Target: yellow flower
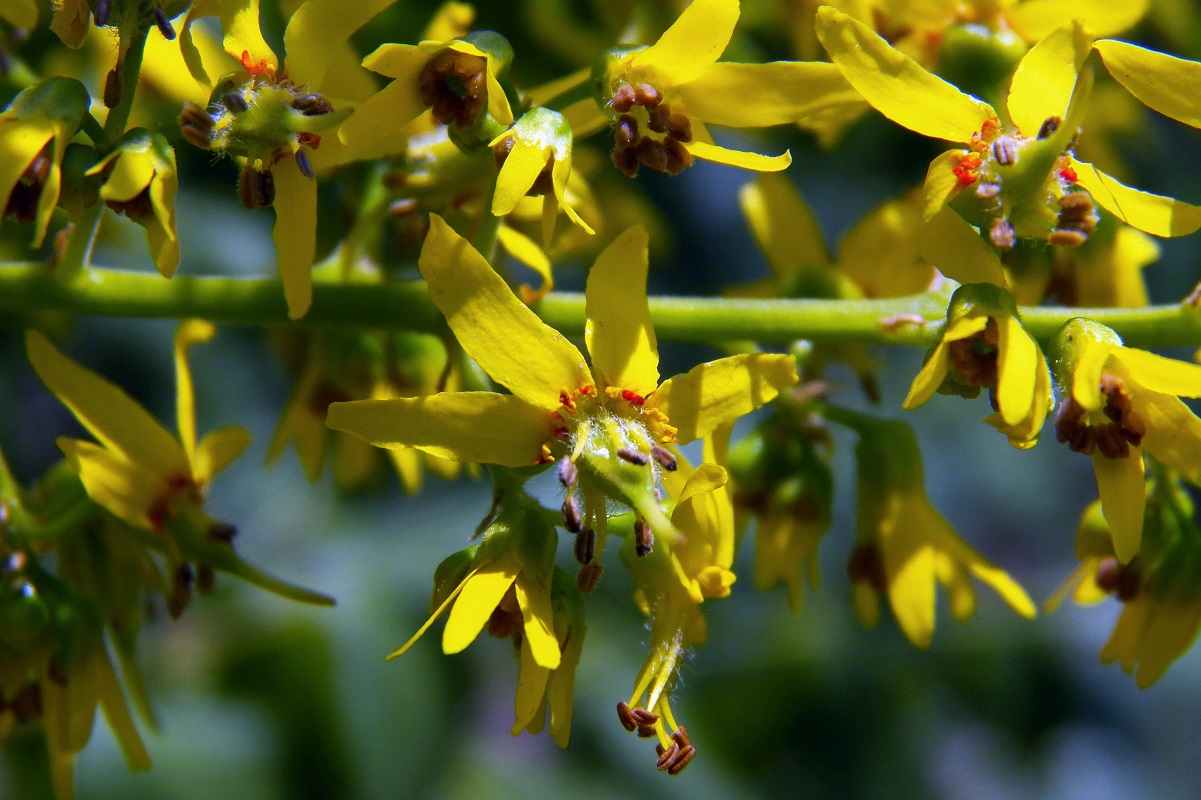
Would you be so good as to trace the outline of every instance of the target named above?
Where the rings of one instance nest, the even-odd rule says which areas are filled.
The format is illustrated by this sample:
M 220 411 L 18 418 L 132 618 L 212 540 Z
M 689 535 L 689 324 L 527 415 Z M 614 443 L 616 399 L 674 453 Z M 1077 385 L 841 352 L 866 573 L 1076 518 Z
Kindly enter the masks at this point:
M 543 196 L 542 226 L 544 247 L 549 246 L 560 204 L 571 220 L 590 234 L 594 231 L 565 200 L 565 191 L 571 171 L 573 138 L 570 125 L 560 113 L 543 108 L 536 108 L 522 116 L 510 129 L 490 143 L 503 163 L 497 177 L 491 212 L 494 216 L 504 216 L 512 212 L 524 195 L 537 193 Z
M 592 357 L 591 371 L 578 349 L 521 303 L 483 257 L 436 215 L 431 215 L 431 228 L 418 262 L 434 303 L 442 310 L 465 352 L 512 395 L 486 392 L 448 392 L 424 397 L 331 404 L 327 424 L 388 448 L 414 447 L 431 454 L 463 461 L 522 467 L 564 459 L 579 471 L 584 523 L 597 528 L 596 558 L 603 549 L 607 497 L 634 509 L 654 530 L 671 535 L 672 529 L 655 496 L 655 484 L 664 459 L 663 444 L 691 442 L 772 399 L 780 389 L 796 382 L 794 358 L 772 354 L 739 355 L 704 364 L 659 384 L 657 347 L 646 299 L 647 237 L 640 227 L 621 234 L 598 258 L 588 276 L 585 339 Z
M 233 527 L 216 523 L 201 508 L 210 479 L 236 458 L 249 442 L 249 433 L 234 425 L 215 430 L 196 442 L 193 384 L 185 356 L 193 344 L 210 340 L 216 332 L 211 324 L 197 320 L 182 322 L 175 338 L 178 439 L 121 389 L 63 355 L 39 331 L 28 331 L 26 341 L 29 359 L 39 377 L 100 443 L 61 437 L 56 441 L 93 501 L 131 527 L 160 534 L 166 538 L 150 540 L 167 553 L 175 578 L 194 560 L 204 569 L 223 569 L 281 595 L 306 602 L 332 604 L 328 597 L 287 584 L 254 568 L 235 555 L 230 543 Z M 186 595 L 188 580 L 176 588 Z
M 1075 546 L 1075 554 L 1080 564 L 1043 605 L 1048 612 L 1054 611 L 1069 595 L 1077 605 L 1091 605 L 1102 601 L 1112 592 L 1118 592 L 1120 598 L 1132 593 L 1129 585 L 1124 591 L 1120 585 L 1121 569 L 1114 555 L 1111 532 L 1102 512 L 1100 501 L 1096 499 L 1085 509 L 1078 524 Z
M 649 168 L 674 174 L 691 165 L 693 157 L 759 171 L 779 171 L 791 164 L 790 153 L 772 157 L 715 146 L 705 125 L 754 128 L 792 123 L 812 115 L 863 102 L 831 64 L 811 62 L 780 62 L 748 64 L 717 61 L 730 42 L 740 13 L 738 0 L 694 0 L 654 45 L 637 48 L 621 47 L 602 55 L 593 72 L 598 106 L 616 125 L 616 141 L 612 156 L 615 166 L 632 177 L 641 163 Z
M 178 185 L 174 152 L 161 134 L 137 129 L 126 134 L 117 145 L 116 149 L 88 171 L 88 175 L 102 174 L 111 168 L 100 190 L 100 197 L 112 208 L 145 228 L 151 254 L 160 273 L 167 277 L 173 276 L 179 260 L 179 246 L 175 222 L 175 197 Z
M 1130 188 L 1072 155 L 1069 147 L 1081 121 L 1093 74 L 1083 66 L 1093 42 L 1078 26 L 1066 25 L 1048 34 L 1025 55 L 1012 78 L 1003 122 L 997 109 L 938 78 L 894 48 L 861 23 L 827 6 L 818 11 L 818 34 L 835 64 L 869 103 L 894 122 L 929 137 L 967 144 L 968 149 L 947 151 L 931 164 L 925 183 L 924 214 L 928 222 L 926 256 L 960 283 L 988 282 L 1005 287 L 1005 276 L 994 250 L 976 236 L 975 224 L 997 248 L 1012 247 L 1014 237 L 1040 238 L 1071 247 L 1084 241 L 1097 223 L 1092 200 L 1135 228 L 1160 236 L 1181 236 L 1201 228 L 1201 208 Z
M 976 599 L 969 574 L 993 588 L 1016 612 L 1027 618 L 1035 617 L 1035 606 L 1020 585 L 964 542 L 926 497 L 920 451 L 911 427 L 897 421 L 873 421 L 860 432 L 856 452 L 859 504 L 858 545 L 848 566 L 857 612 L 866 625 L 875 624 L 879 617 L 878 596 L 886 595 L 899 626 L 912 643 L 922 648 L 930 645 L 935 625 L 935 585 L 940 582 L 948 589 L 953 617 L 961 621 L 973 615 Z
M 33 247 L 40 247 L 44 240 L 50 220 L 60 195 L 63 160 L 68 143 L 77 130 L 90 102 L 87 92 L 78 81 L 62 78 L 51 78 L 22 91 L 0 116 L 0 197 L 5 203 L 3 216 L 12 215 L 21 223 L 34 223 Z
M 1039 346 L 1024 330 L 1013 297 L 1005 291 L 986 284 L 959 287 L 951 298 L 946 326 L 939 342 L 931 351 L 922 369 L 916 377 L 903 404 L 904 409 L 912 409 L 923 404 L 939 390 L 974 398 L 982 388 L 988 388 L 995 412 L 984 420 L 1007 435 L 1011 444 L 1021 449 L 1033 448 L 1052 403 L 1050 379 L 1046 360 Z
M 1102 509 L 1113 536 L 1114 553 L 1123 565 L 1139 552 L 1145 505 L 1143 450 L 1195 483 L 1201 482 L 1201 422 L 1179 397 L 1201 397 L 1201 367 L 1121 345 L 1121 339 L 1111 330 L 1092 321 L 1076 318 L 1065 324 L 1056 337 L 1054 370 L 1063 398 L 1055 419 L 1057 439 L 1075 450 L 1092 456 Z

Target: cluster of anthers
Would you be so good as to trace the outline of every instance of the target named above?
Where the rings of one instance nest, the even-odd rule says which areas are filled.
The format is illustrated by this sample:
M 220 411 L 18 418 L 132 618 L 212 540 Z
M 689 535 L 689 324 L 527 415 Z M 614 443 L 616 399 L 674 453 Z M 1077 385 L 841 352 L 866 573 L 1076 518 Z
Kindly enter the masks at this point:
M 659 91 L 649 84 L 630 85 L 623 82 L 614 93 L 609 102 L 610 107 L 620 115 L 616 121 L 615 144 L 611 157 L 613 164 L 630 178 L 636 176 L 640 163 L 654 170 L 675 175 L 692 164 L 692 155 L 684 145 L 693 139 L 689 117 L 681 113 L 674 113 Z M 650 133 L 643 136 L 640 132 L 639 116 Z
M 586 594 L 594 591 L 600 580 L 602 566 L 599 561 L 607 531 L 607 487 L 603 478 L 588 480 L 602 471 L 598 459 L 645 470 L 641 478 L 649 493 L 658 498 L 656 467 L 671 472 L 677 468 L 676 456 L 656 440 L 671 442 L 675 431 L 657 410 L 644 408 L 645 398 L 631 391 L 610 387 L 600 396 L 593 385 L 586 385 L 573 395 L 561 394 L 561 409 L 555 413 L 554 443 L 546 448 L 548 455 L 556 443 L 570 451 L 558 458 L 556 475 L 567 494 L 560 510 L 565 529 L 575 535 L 574 555 L 581 568 L 577 576 L 577 587 Z M 654 540 L 653 528 L 644 517 L 636 514 L 633 529 L 636 553 L 641 557 L 652 551 Z M 583 477 L 579 465 L 582 461 L 585 467 Z
M 958 376 L 970 386 L 976 389 L 996 386 L 998 375 L 998 354 L 999 331 L 995 318 L 988 317 L 984 330 L 972 336 L 947 343 L 947 351 L 950 365 Z
M 308 179 L 315 179 L 315 174 L 305 151 L 320 147 L 320 135 L 304 131 L 283 133 L 280 141 L 271 141 L 263 137 L 264 125 L 254 124 L 244 133 L 237 119 L 260 104 L 260 93 L 269 93 L 282 99 L 285 105 L 307 117 L 329 114 L 334 110 L 330 101 L 321 94 L 309 92 L 283 75 L 277 75 L 275 69 L 265 60 L 254 62 L 245 50 L 240 61 L 250 76 L 250 80 L 223 93 L 207 109 L 186 102 L 178 120 L 183 138 L 194 146 L 206 150 L 243 152 L 248 156 L 239 178 L 238 193 L 242 205 L 250 210 L 273 205 L 275 198 L 275 182 L 270 168 L 283 158 L 294 156 L 297 167 Z M 265 149 L 269 151 L 264 157 L 255 153 Z
M 1146 424 L 1134 410 L 1128 388 L 1120 378 L 1104 373 L 1101 378 L 1101 391 L 1106 400 L 1102 411 L 1109 422 L 1098 423 L 1089 420 L 1087 411 L 1072 397 L 1068 397 L 1062 405 L 1055 421 L 1057 441 L 1068 444 L 1073 451 L 1090 455 L 1097 451 L 1106 457 L 1112 459 L 1129 457 L 1131 445 L 1138 447 L 1146 433 Z
M 686 729 L 678 724 L 671 733 L 667 745 L 661 742 L 656 746 L 657 756 L 656 768 L 673 776 L 677 775 L 692 761 L 696 754 L 696 748 L 690 742 Z M 651 738 L 656 736 L 661 722 L 660 715 L 643 708 L 632 708 L 625 702 L 619 702 L 616 708 L 622 725 L 628 732 L 637 732 L 638 737 Z
M 431 109 L 433 116 L 441 123 L 448 126 L 453 124 L 460 130 L 467 130 L 475 126 L 482 117 L 487 105 L 488 98 L 486 77 L 487 60 L 482 57 L 447 48 L 425 64 L 419 75 L 419 91 L 422 102 Z

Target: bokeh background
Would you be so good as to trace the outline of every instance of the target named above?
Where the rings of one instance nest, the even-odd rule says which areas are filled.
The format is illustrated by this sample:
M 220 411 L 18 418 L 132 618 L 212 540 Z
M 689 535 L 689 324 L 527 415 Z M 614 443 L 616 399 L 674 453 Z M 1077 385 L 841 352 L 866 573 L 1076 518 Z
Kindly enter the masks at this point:
M 292 451 L 266 466 L 265 449 L 292 384 L 279 359 L 281 331 L 230 327 L 192 354 L 201 432 L 233 421 L 253 431 L 253 448 L 211 486 L 211 515 L 237 524 L 242 556 L 290 580 L 337 596 L 333 610 L 297 606 L 228 578 L 174 623 L 160 610 L 142 638 L 141 656 L 158 724 L 144 732 L 154 771 L 130 774 L 102 718 L 76 766 L 80 800 L 151 798 L 388 798 L 688 796 L 851 798 L 1193 798 L 1201 781 L 1201 656 L 1191 651 L 1147 692 L 1097 655 L 1120 609 L 1115 602 L 1021 620 L 985 589 L 974 620 L 956 626 L 944 607 L 929 651 L 909 647 L 887 615 L 877 630 L 864 631 L 853 614 L 845 565 L 855 539 L 853 439 L 835 430 L 836 516 L 821 552 L 823 583 L 794 617 L 782 591 L 762 595 L 751 587 L 749 539 L 734 567 L 742 576 L 729 599 L 706 604 L 711 641 L 689 657 L 673 705 L 700 752 L 677 779 L 655 772 L 653 748 L 622 730 L 614 714 L 645 655 L 645 629 L 613 547 L 599 591 L 587 600 L 588 636 L 577 676 L 572 746 L 560 752 L 547 736 L 509 736 L 517 666 L 510 644 L 484 637 L 459 656 L 441 655 L 438 626 L 403 658 L 387 664 L 383 658 L 426 620 L 433 568 L 465 544 L 490 504 L 487 481 L 429 482 L 419 497 L 404 496 L 393 474 L 355 495 L 338 492 L 327 472 L 315 485 L 306 482 Z M 987 402 L 941 397 L 903 416 L 899 406 L 922 353 L 880 349 L 881 415 L 902 416 L 919 430 L 931 499 L 965 538 L 1019 579 L 1039 602 L 1071 571 L 1075 520 L 1095 494 L 1091 463 L 1046 439 L 1031 452 L 1017 452 L 980 421 Z M 637 179 L 661 245 L 652 264 L 651 294 L 708 293 L 767 273 L 736 203 L 745 172 L 703 164 L 673 179 L 649 173 Z M 774 130 L 770 138 L 721 140 L 795 156 L 789 175 L 812 205 L 831 245 L 868 209 L 922 179 L 935 146 L 870 114 L 827 152 L 799 130 Z M 182 274 L 273 275 L 270 211 L 246 212 L 237 203 L 235 166 L 180 145 Z M 79 361 L 116 381 L 168 423 L 174 417 L 170 321 L 41 318 Z M 83 432 L 40 384 L 24 360 L 21 317 L 0 324 L 0 446 L 20 477 L 30 483 L 59 458 L 54 438 Z M 530 0 L 479 4 L 480 27 L 498 29 L 515 43 L 517 80 L 530 83 L 575 69 L 582 54 L 553 33 L 554 14 L 565 15 L 600 34 L 622 4 Z M 1131 184 L 1200 203 L 1201 135 L 1146 112 L 1137 134 L 1121 141 Z M 0 757 L 0 798 L 49 798 L 42 743 L 35 731 L 21 731 Z M 1201 278 L 1201 247 L 1195 238 L 1163 243 L 1163 258 L 1146 273 L 1154 302 L 1176 302 Z M 65 58 L 43 29 L 17 51 L 45 73 L 103 75 L 110 57 L 102 40 Z M 788 44 L 772 17 L 784 4 L 746 2 L 741 37 L 727 56 L 786 57 Z M 108 214 L 95 262 L 152 272 L 140 228 Z M 399 2 L 361 33 L 365 52 L 383 40 L 415 41 L 436 4 Z M 1157 24 L 1171 12 L 1159 9 L 1129 37 L 1197 59 L 1201 31 Z M 337 180 L 322 188 L 322 245 L 331 248 L 339 235 Z M 664 344 L 664 375 L 685 370 L 717 351 Z M 834 372 L 831 381 L 841 403 L 868 409 L 851 374 Z M 27 258 L 21 228 L 6 222 L 0 245 L 6 258 Z M 582 287 L 584 265 L 567 263 L 555 273 L 566 289 Z M 265 26 L 278 42 L 284 13 L 264 1 Z M 535 483 L 556 504 L 550 480 Z M 645 4 L 669 21 L 674 9 Z

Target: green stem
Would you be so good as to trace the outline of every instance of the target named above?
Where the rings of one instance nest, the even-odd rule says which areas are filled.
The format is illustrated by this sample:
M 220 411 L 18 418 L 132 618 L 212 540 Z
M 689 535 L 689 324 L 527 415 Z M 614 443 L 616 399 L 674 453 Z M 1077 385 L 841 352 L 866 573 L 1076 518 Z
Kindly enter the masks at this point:
M 59 281 L 39 264 L 0 264 L 0 312 L 54 310 L 104 316 L 180 319 L 194 316 L 220 323 L 253 325 L 336 326 L 446 333 L 446 323 L 420 281 L 376 284 L 314 283 L 314 304 L 304 319 L 290 323 L 278 279 L 178 276 L 168 281 L 153 273 L 136 273 L 106 268 L 89 268 L 70 281 Z M 784 346 L 799 339 L 926 347 L 938 342 L 946 311 L 947 293 L 935 292 L 906 298 L 855 301 L 670 297 L 650 298 L 650 308 L 659 340 L 698 342 L 747 340 Z M 1028 307 L 1021 310 L 1024 327 L 1036 339 L 1045 344 L 1068 319 L 1082 316 L 1113 328 L 1132 347 L 1201 346 L 1201 312 L 1187 305 L 1172 304 L 1131 309 L 1058 307 Z M 533 308 L 547 324 L 567 335 L 583 334 L 585 297 L 582 293 L 554 292 Z
M 67 246 L 57 262 L 54 273 L 59 281 L 66 281 L 75 278 L 89 264 L 101 217 L 106 207 L 103 202 L 98 201 L 83 211 L 81 218 L 71 226 L 68 235 Z
M 108 142 L 114 142 L 123 134 L 131 112 L 138 85 L 145 45 L 149 34 L 149 28 L 139 25 L 132 30 L 127 49 L 124 47 L 124 56 L 117 68 L 121 77 L 121 96 L 116 107 L 111 108 L 104 124 L 104 132 Z

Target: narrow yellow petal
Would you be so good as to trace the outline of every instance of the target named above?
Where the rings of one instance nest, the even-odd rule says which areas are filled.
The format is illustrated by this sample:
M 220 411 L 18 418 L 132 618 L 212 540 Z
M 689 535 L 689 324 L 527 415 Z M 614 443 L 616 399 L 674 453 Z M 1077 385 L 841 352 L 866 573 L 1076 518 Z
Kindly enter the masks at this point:
M 503 216 L 509 214 L 529 191 L 537 177 L 546 166 L 552 155 L 552 150 L 523 142 L 517 138 L 513 147 L 504 162 L 497 177 L 491 212 L 495 216 Z
M 1076 83 L 1079 71 L 1090 51 L 1091 39 L 1075 24 L 1068 22 L 1041 39 L 1022 59 L 1013 77 L 1007 103 L 1011 119 L 1021 133 L 1029 138 L 1037 135 L 1044 122 L 1051 117 L 1063 118 Z
M 1142 445 L 1155 459 L 1176 470 L 1195 483 L 1201 483 L 1201 460 L 1196 456 L 1201 450 L 1201 421 L 1179 398 L 1136 390 L 1132 398 L 1135 411 L 1146 425 L 1147 429 Z
M 573 393 L 593 380 L 580 352 L 562 335 L 546 325 L 515 296 L 504 281 L 478 252 L 439 216 L 431 215 L 431 226 L 417 264 L 427 281 L 431 299 L 447 317 L 448 323 L 466 352 L 494 379 L 531 405 L 550 410 L 559 408 L 561 392 Z
M 239 2 L 225 2 L 220 4 L 224 49 L 236 58 L 240 58 L 245 51 L 253 63 L 266 60 L 277 71 L 280 64 L 273 51 L 264 40 L 260 28 L 260 0 L 239 0 Z
M 531 650 L 535 663 L 544 669 L 555 669 L 559 667 L 561 658 L 559 644 L 554 632 L 553 608 L 548 588 L 530 584 L 524 573 L 515 580 L 515 592 L 522 615 L 525 640 Z
M 180 440 L 190 464 L 195 464 L 195 452 L 196 436 L 194 390 L 193 382 L 187 358 L 187 352 L 193 344 L 210 342 L 216 333 L 216 328 L 209 322 L 197 319 L 189 319 L 180 323 L 175 335 L 173 352 L 177 386 L 177 426 L 180 436 Z
M 1094 468 L 1104 517 L 1111 531 L 1115 556 L 1123 564 L 1127 563 L 1139 552 L 1146 497 L 1143 477 L 1144 471 L 1142 452 L 1138 447 L 1132 447 L 1130 455 L 1124 458 L 1109 458 L 1097 452 L 1093 456 Z
M 1094 35 L 1103 36 L 1117 34 L 1137 24 L 1147 12 L 1149 0 L 1127 0 L 1121 3 L 1110 0 L 1026 0 L 1026 2 L 1015 3 L 1006 8 L 1005 17 L 1011 28 L 1027 42 L 1038 41 L 1068 20 L 1077 20 Z
M 696 139 L 686 144 L 686 148 L 694 157 L 713 162 L 760 172 L 776 172 L 786 169 L 793 161 L 789 150 L 779 156 L 768 156 L 757 153 L 733 150 L 703 141 Z
M 959 178 L 953 171 L 969 152 L 965 150 L 949 150 L 939 155 L 930 163 L 923 186 L 923 212 L 922 219 L 928 221 L 941 212 L 947 204 L 960 190 Z
M 541 446 L 552 436 L 552 422 L 550 414 L 513 396 L 482 392 L 439 393 L 423 397 L 334 403 L 329 406 L 327 423 L 331 428 L 352 433 L 379 447 L 392 448 L 412 447 L 440 457 L 472 463 L 487 463 L 515 467 L 536 465 L 541 457 Z
M 1201 365 L 1194 364 L 1162 356 L 1136 348 L 1116 347 L 1111 354 L 1129 373 L 1132 381 L 1141 387 L 1164 394 L 1194 398 L 1201 397 Z
M 863 100 L 833 63 L 781 61 L 749 64 L 722 62 L 711 65 L 692 81 L 679 87 L 678 92 L 688 113 L 708 124 L 745 128 L 762 127 L 794 123 L 816 114 L 828 113 L 841 108 L 862 106 Z
M 26 337 L 28 356 L 33 367 L 43 382 L 72 412 L 83 425 L 105 446 L 121 454 L 125 459 L 159 475 L 190 475 L 189 461 L 179 442 L 152 416 L 118 387 L 63 355 L 39 332 L 30 330 Z
M 949 352 L 945 338 L 936 347 L 913 381 L 906 397 L 902 404 L 902 409 L 911 410 L 923 404 L 929 400 L 941 385 L 946 377 L 949 366 Z
M 515 720 L 511 730 L 513 735 L 518 735 L 535 721 L 544 707 L 547 683 L 551 674 L 550 670 L 538 664 L 530 642 L 527 636 L 522 642 L 520 649 L 520 659 L 517 688 L 515 698 Z
M 68 463 L 79 476 L 89 497 L 96 503 L 134 527 L 153 530 L 155 523 L 149 513 L 166 493 L 167 487 L 160 476 L 93 443 L 60 437 L 57 442 Z
M 118 152 L 114 154 L 116 162 L 100 190 L 101 200 L 130 201 L 148 187 L 155 173 L 155 168 L 151 160 L 142 153 L 133 152 L 125 153 Z M 102 165 L 98 163 L 97 168 L 103 169 Z M 94 174 L 94 170 L 89 170 L 89 174 Z
M 418 493 L 422 486 L 423 477 L 421 467 L 421 452 L 410 448 L 404 449 L 392 449 L 387 451 L 389 457 L 397 474 L 402 487 L 406 493 L 412 495 Z
M 866 297 L 879 298 L 909 296 L 924 291 L 934 278 L 934 268 L 923 260 L 920 254 L 921 240 L 921 211 L 917 204 L 905 196 L 884 203 L 871 211 L 851 228 L 843 238 L 839 246 L 838 268 L 855 283 Z
M 241 426 L 232 425 L 216 429 L 201 439 L 196 449 L 193 470 L 195 478 L 202 485 L 211 482 L 213 476 L 224 469 L 238 457 L 251 442 L 251 434 Z
M 1085 409 L 1091 411 L 1100 410 L 1102 403 L 1102 397 L 1100 391 L 1100 381 L 1102 372 L 1117 347 L 1113 344 L 1088 336 L 1083 336 L 1075 340 L 1076 352 L 1076 362 L 1071 375 L 1071 387 L 1072 397 Z
M 878 111 L 896 123 L 926 136 L 957 142 L 968 142 L 987 120 L 997 115 L 989 105 L 967 94 L 925 70 L 922 66 L 897 50 L 862 23 L 830 6 L 822 6 L 817 13 L 817 34 L 831 58 L 854 88 Z
M 741 188 L 739 192 L 739 202 L 749 226 L 775 275 L 784 278 L 794 275 L 801 269 L 827 266 L 831 260 L 825 245 L 823 234 L 812 212 L 789 178 L 771 173 L 761 175 Z
M 659 382 L 657 343 L 646 297 L 648 261 L 648 233 L 640 226 L 634 226 L 623 232 L 599 255 L 588 275 L 586 290 L 586 319 L 585 338 L 597 380 L 605 387 L 613 386 L 631 390 L 643 396 L 650 394 Z
M 965 567 L 970 574 L 993 589 L 1012 609 L 1025 618 L 1032 619 L 1037 615 L 1036 606 L 1026 591 L 1003 570 L 997 567 L 977 552 L 957 535 L 947 522 L 943 521 L 943 526 L 938 527 L 939 539 L 938 546 L 942 549 L 954 560 Z
M 311 270 L 316 251 L 317 201 L 317 183 L 302 174 L 293 160 L 285 159 L 273 168 L 276 193 L 274 204 L 276 219 L 272 232 L 277 254 L 278 268 L 288 306 L 288 317 L 294 320 L 303 317 L 311 304 L 312 294 Z
M 693 0 L 655 44 L 632 56 L 632 69 L 645 70 L 661 79 L 665 86 L 678 86 L 694 79 L 719 58 L 731 39 L 739 16 L 739 0 Z
M 516 560 L 504 556 L 482 567 L 465 581 L 463 588 L 451 609 L 444 631 L 442 643 L 444 654 L 459 653 L 474 641 L 516 578 L 520 568 Z
M 1014 425 L 1028 417 L 1035 401 L 1036 370 L 1038 366 L 1038 346 L 1026 333 L 1018 319 L 1011 317 L 995 317 L 998 324 L 998 357 L 997 400 L 998 410 L 1005 425 Z
M 1122 668 L 1127 673 L 1133 672 L 1135 664 L 1140 657 L 1142 633 L 1151 608 L 1151 602 L 1146 594 L 1140 594 L 1125 604 L 1112 633 L 1110 638 L 1101 650 L 1100 657 L 1104 664 L 1118 659 Z
M 935 623 L 935 557 L 933 547 L 923 528 L 928 521 L 925 514 L 916 514 L 910 517 L 902 513 L 883 538 L 882 546 L 888 598 L 898 625 L 907 638 L 917 647 L 928 647 L 932 639 Z
M 288 76 L 298 84 L 305 84 L 311 91 L 329 91 L 324 85 L 326 74 L 339 51 L 337 46 L 384 9 L 393 4 L 394 0 L 360 0 L 349 4 L 339 0 L 311 0 L 300 5 L 289 19 L 283 38 L 287 61 Z
M 540 287 L 533 289 L 524 285 L 520 287 L 523 302 L 530 305 L 552 290 L 554 286 L 552 264 L 545 252 L 534 240 L 513 228 L 502 224 L 497 231 L 497 242 L 505 252 L 538 274 L 541 279 Z
M 1171 596 L 1152 604 L 1142 632 L 1140 659 L 1136 673 L 1136 685 L 1142 689 L 1148 688 L 1162 676 L 1168 667 L 1192 645 L 1201 627 L 1201 612 L 1196 602 L 1182 602 Z
M 1119 218 L 1138 229 L 1157 236 L 1172 237 L 1188 235 L 1201 228 L 1201 208 L 1172 198 L 1152 194 L 1125 186 L 1115 178 L 1097 169 L 1092 165 L 1072 159 L 1072 165 L 1077 174 L 1077 183 L 1088 191 L 1096 202 Z
M 1007 289 L 1008 283 L 1001 262 L 995 251 L 978 233 L 975 229 L 950 207 L 945 207 L 925 223 L 923 231 L 921 255 L 946 276 L 962 284 L 973 283 L 988 283 Z
M 739 355 L 701 364 L 684 374 L 668 379 L 647 399 L 646 407 L 659 409 L 677 430 L 678 442 L 685 444 L 705 436 L 723 424 L 748 413 L 773 399 L 781 389 L 794 385 L 797 381 L 795 360 L 792 356 L 758 353 Z
M 405 127 L 427 109 L 420 96 L 415 72 L 411 79 L 397 78 L 353 111 L 349 117 L 340 124 L 337 137 L 349 148 L 354 149 L 365 148 L 387 138 L 391 134 Z M 422 66 L 428 60 L 428 56 L 414 51 L 413 61 Z M 401 45 L 385 45 L 385 47 L 401 47 Z
M 402 655 L 416 643 L 432 625 L 451 605 L 458 597 L 468 582 L 481 568 L 477 567 L 466 575 L 463 579 L 443 601 L 439 607 L 435 609 L 414 635 L 400 647 L 389 654 L 385 660 L 391 660 Z
M 1141 102 L 1156 111 L 1193 127 L 1201 127 L 1201 105 L 1198 101 L 1196 87 L 1201 85 L 1201 63 L 1182 59 L 1122 41 L 1102 40 L 1094 45 L 1109 73 Z

